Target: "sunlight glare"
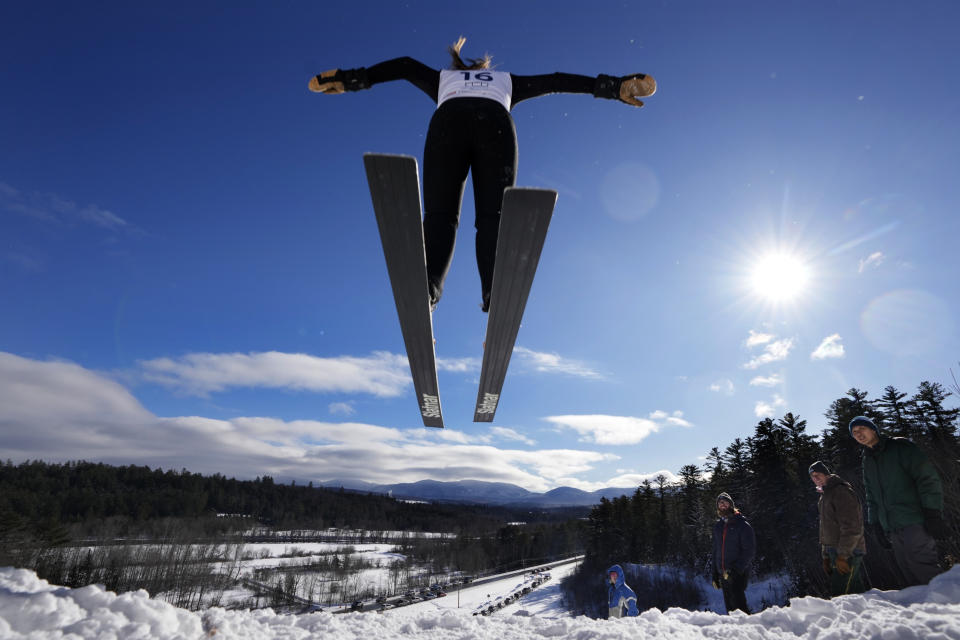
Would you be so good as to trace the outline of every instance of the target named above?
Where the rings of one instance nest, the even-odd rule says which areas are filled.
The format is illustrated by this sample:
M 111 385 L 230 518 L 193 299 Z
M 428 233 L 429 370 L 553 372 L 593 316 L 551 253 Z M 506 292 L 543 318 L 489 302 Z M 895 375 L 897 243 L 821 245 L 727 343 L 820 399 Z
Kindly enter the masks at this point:
M 809 280 L 809 269 L 802 261 L 795 256 L 784 253 L 771 253 L 761 258 L 753 268 L 751 276 L 751 283 L 754 293 L 760 297 L 770 302 L 785 302 L 794 299 L 804 292 Z

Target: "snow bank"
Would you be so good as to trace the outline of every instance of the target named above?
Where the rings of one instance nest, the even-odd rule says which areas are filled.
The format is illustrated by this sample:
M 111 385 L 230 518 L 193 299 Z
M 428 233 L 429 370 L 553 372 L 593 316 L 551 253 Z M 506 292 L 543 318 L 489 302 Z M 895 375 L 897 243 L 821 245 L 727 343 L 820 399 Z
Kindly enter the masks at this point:
M 0 568 L 0 638 L 71 638 L 174 639 L 212 637 L 219 639 L 295 640 L 311 638 L 346 640 L 380 638 L 420 638 L 432 640 L 506 640 L 602 638 L 608 640 L 707 638 L 760 638 L 822 640 L 876 639 L 881 640 L 960 640 L 960 566 L 924 585 L 895 592 L 874 591 L 827 601 L 814 598 L 796 598 L 789 607 L 775 607 L 751 616 L 738 613 L 731 616 L 672 609 L 664 613 L 651 609 L 639 617 L 608 621 L 567 617 L 557 608 L 529 617 L 519 615 L 482 617 L 463 610 L 393 610 L 383 613 L 281 615 L 270 611 L 229 611 L 217 608 L 194 614 L 152 599 L 143 591 L 117 595 L 96 586 L 74 589 L 51 586 L 30 571 Z

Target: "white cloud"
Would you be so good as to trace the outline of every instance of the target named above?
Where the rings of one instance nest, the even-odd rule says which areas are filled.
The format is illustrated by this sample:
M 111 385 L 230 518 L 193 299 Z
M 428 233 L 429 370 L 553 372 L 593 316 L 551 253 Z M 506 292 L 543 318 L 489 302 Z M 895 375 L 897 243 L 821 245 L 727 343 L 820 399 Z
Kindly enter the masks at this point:
M 761 401 L 757 402 L 754 409 L 756 417 L 761 418 L 774 416 L 777 408 L 781 408 L 786 406 L 786 402 L 780 395 L 775 395 L 769 402 Z
M 675 484 L 681 479 L 672 472 L 664 469 L 655 472 L 643 473 L 622 472 L 617 470 L 618 475 L 607 480 L 599 482 L 584 481 L 576 478 L 561 478 L 562 485 L 571 487 L 590 492 L 609 487 L 629 488 L 634 490 L 640 486 L 645 480 L 649 480 L 655 490 L 657 486 L 656 477 L 662 474 L 666 479 L 667 484 Z M 627 494 L 632 495 L 632 492 Z
M 656 477 L 662 474 L 667 480 L 667 484 L 674 484 L 680 480 L 679 476 L 668 470 L 664 469 L 657 471 L 643 474 L 633 473 L 619 475 L 601 483 L 596 483 L 596 485 L 592 490 L 608 487 L 623 487 L 638 486 L 642 484 L 645 480 L 649 480 L 655 487 L 657 486 Z
M 555 373 L 591 379 L 599 379 L 603 378 L 602 374 L 594 370 L 584 363 L 564 358 L 557 354 L 553 353 L 538 352 L 519 346 L 514 348 L 514 354 L 520 356 L 522 363 L 538 372 L 547 373 Z
M 649 416 L 651 419 L 664 421 L 669 425 L 676 426 L 689 427 L 694 426 L 683 418 L 683 411 L 675 411 L 669 415 L 665 412 L 659 410 L 652 412 Z
M 735 387 L 733 381 L 726 379 L 722 379 L 713 383 L 709 386 L 709 390 L 715 392 L 730 396 L 734 395 L 735 391 Z
M 752 386 L 771 387 L 777 386 L 783 383 L 783 379 L 781 375 L 776 373 L 769 376 L 757 376 L 750 380 L 749 384 Z
M 868 268 L 877 268 L 886 260 L 886 256 L 881 252 L 874 252 L 865 259 L 861 259 L 859 262 L 858 273 L 863 273 Z
M 410 372 L 406 357 L 385 352 L 377 352 L 366 358 L 350 357 L 325 358 L 307 355 L 274 352 L 220 354 L 204 353 L 189 354 L 175 359 L 163 358 L 138 362 L 145 380 L 174 388 L 188 394 L 203 396 L 235 387 L 283 388 L 317 392 L 364 393 L 380 396 L 399 396 L 411 383 Z
M 436 363 L 438 370 L 452 372 L 462 372 L 478 371 L 482 362 L 477 358 L 437 358 Z
M 774 341 L 769 343 L 764 348 L 764 352 L 743 365 L 745 369 L 755 369 L 769 363 L 783 360 L 787 358 L 793 346 L 793 338 Z
M 816 360 L 821 360 L 831 358 L 843 358 L 845 355 L 845 349 L 842 343 L 842 337 L 838 334 L 833 334 L 823 339 L 821 343 L 811 354 L 811 359 Z
M 441 480 L 473 479 L 516 484 L 534 492 L 556 488 L 558 478 L 573 478 L 618 458 L 614 455 L 587 450 L 559 449 L 519 450 L 483 445 L 483 439 L 452 429 L 400 429 L 358 422 L 345 423 L 253 417 L 216 419 L 199 416 L 159 417 L 146 410 L 123 385 L 73 363 L 33 360 L 0 351 L 0 459 L 61 461 L 82 459 L 117 464 L 136 464 L 245 478 L 267 475 L 319 483 L 330 479 L 361 480 L 376 483 L 412 482 L 426 478 Z
M 745 345 L 750 348 L 768 343 L 773 340 L 775 336 L 771 334 L 761 333 L 750 329 L 750 334 L 746 340 Z
M 345 415 L 347 416 L 355 414 L 355 410 L 350 403 L 342 402 L 335 402 L 328 405 L 329 412 L 333 415 Z
M 675 412 L 669 415 L 665 412 L 655 411 L 647 418 L 624 416 L 596 415 L 570 415 L 545 417 L 545 420 L 561 428 L 573 430 L 580 434 L 580 441 L 604 445 L 622 445 L 637 444 L 653 433 L 657 432 L 665 426 L 679 426 L 688 427 L 692 425 L 682 418 L 682 412 Z
M 491 427 L 490 432 L 496 437 L 504 440 L 517 441 L 532 446 L 536 444 L 535 441 L 512 429 L 501 427 Z

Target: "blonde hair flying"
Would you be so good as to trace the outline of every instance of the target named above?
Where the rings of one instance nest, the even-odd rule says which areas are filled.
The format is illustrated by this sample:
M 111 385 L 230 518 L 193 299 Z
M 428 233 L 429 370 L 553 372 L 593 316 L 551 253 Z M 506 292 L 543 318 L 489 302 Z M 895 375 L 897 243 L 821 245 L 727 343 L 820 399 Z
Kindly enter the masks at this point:
M 462 48 L 466 41 L 466 37 L 460 36 L 457 42 L 447 47 L 452 59 L 451 65 L 454 70 L 468 70 L 487 69 L 491 68 L 492 56 L 487 52 L 481 59 L 469 59 L 465 62 L 461 57 L 460 53 Z

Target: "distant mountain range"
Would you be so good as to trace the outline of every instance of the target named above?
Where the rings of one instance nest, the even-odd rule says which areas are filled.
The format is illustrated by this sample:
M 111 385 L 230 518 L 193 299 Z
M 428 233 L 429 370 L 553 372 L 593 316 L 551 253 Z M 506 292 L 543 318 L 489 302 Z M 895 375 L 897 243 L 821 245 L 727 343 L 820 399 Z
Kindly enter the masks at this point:
M 426 480 L 413 483 L 402 483 L 386 485 L 379 485 L 357 481 L 332 480 L 322 483 L 323 487 L 390 495 L 396 498 L 432 501 L 505 505 L 512 506 L 531 506 L 544 508 L 574 506 L 591 506 L 599 503 L 602 496 L 611 499 L 624 495 L 632 495 L 637 487 L 607 488 L 589 492 L 570 487 L 559 487 L 545 493 L 534 493 L 513 484 L 468 480 L 449 482 Z

